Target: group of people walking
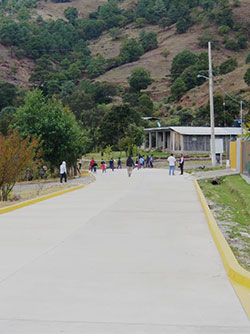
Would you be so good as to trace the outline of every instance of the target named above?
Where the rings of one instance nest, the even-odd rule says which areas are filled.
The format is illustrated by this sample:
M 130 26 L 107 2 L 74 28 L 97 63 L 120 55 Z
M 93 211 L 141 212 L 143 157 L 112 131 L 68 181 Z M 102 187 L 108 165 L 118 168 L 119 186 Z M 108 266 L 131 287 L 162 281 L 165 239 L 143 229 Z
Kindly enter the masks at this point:
M 131 177 L 133 169 L 135 168 L 139 169 L 144 168 L 153 168 L 154 166 L 153 162 L 154 162 L 153 156 L 149 155 L 145 158 L 144 156 L 138 155 L 134 163 L 132 156 L 128 156 L 127 160 L 126 161 L 126 166 L 129 178 L 130 177 Z M 106 162 L 102 157 L 101 161 L 101 165 L 100 166 L 102 173 L 106 173 L 107 169 L 108 168 L 112 170 L 113 171 L 116 169 L 122 169 L 122 162 L 120 156 L 117 161 L 112 158 L 108 161 L 108 166 Z M 181 156 L 179 160 L 177 160 L 172 153 L 168 158 L 169 166 L 169 175 L 174 175 L 175 171 L 176 163 L 179 162 L 179 166 L 181 173 L 181 175 L 183 175 L 184 169 L 184 157 L 182 153 Z M 98 166 L 97 162 L 92 158 L 89 165 L 89 170 L 94 173 L 96 173 Z
M 140 169 L 143 168 L 153 168 L 154 166 L 153 162 L 154 160 L 152 155 L 148 155 L 145 159 L 144 156 L 138 155 L 134 163 L 132 156 L 128 156 L 126 163 L 127 172 L 129 177 L 131 177 L 134 168 Z M 172 153 L 167 160 L 169 164 L 169 175 L 175 175 L 175 170 L 177 162 L 178 163 L 180 170 L 182 176 L 184 172 L 184 157 L 182 153 L 178 161 Z M 112 158 L 109 161 L 109 167 L 103 158 L 101 160 L 101 164 L 100 166 L 102 173 L 106 173 L 108 167 L 113 171 L 116 169 L 122 169 L 123 165 L 120 156 L 117 161 Z M 67 180 L 67 170 L 66 163 L 67 162 L 63 161 L 60 166 L 60 182 L 63 183 L 63 180 L 66 184 Z M 92 158 L 89 164 L 89 170 L 94 173 L 96 173 L 98 166 L 97 162 Z

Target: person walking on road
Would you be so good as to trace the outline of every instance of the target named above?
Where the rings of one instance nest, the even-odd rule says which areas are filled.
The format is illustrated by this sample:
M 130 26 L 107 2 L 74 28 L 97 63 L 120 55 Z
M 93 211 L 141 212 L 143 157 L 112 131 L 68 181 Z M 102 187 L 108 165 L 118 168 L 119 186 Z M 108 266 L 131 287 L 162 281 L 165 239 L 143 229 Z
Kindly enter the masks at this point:
M 94 170 L 95 161 L 94 158 L 92 158 L 89 165 L 89 169 L 92 173 Z
M 122 162 L 120 156 L 117 163 L 117 169 L 122 169 Z
M 101 167 L 102 173 L 106 173 L 106 167 L 107 169 L 106 163 L 103 158 L 101 162 Z
M 114 160 L 112 157 L 109 162 L 109 167 L 113 172 L 115 168 L 114 165 Z
M 65 183 L 67 182 L 67 172 L 66 163 L 64 160 L 60 166 L 60 183 L 63 183 L 63 178 Z
M 179 166 L 181 171 L 181 175 L 183 175 L 184 169 L 184 157 L 182 153 L 179 161 Z
M 135 166 L 134 162 L 131 156 L 130 155 L 127 159 L 126 163 L 128 175 L 128 177 L 132 177 L 131 176 L 133 169 Z
M 176 160 L 173 154 L 172 154 L 168 157 L 167 161 L 168 159 L 169 165 L 169 175 L 174 175 L 175 169 Z

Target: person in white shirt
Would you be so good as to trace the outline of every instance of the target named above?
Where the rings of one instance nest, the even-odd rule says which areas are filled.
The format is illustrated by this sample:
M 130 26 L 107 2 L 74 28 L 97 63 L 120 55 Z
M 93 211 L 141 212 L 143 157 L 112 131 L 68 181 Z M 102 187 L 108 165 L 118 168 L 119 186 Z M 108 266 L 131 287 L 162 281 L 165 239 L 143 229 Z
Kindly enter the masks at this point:
M 168 157 L 167 161 L 168 159 L 169 165 L 169 175 L 174 175 L 176 160 L 173 154 L 172 154 Z
M 66 183 L 67 181 L 67 172 L 66 163 L 64 160 L 60 166 L 60 181 L 62 184 L 63 180 L 63 178 Z

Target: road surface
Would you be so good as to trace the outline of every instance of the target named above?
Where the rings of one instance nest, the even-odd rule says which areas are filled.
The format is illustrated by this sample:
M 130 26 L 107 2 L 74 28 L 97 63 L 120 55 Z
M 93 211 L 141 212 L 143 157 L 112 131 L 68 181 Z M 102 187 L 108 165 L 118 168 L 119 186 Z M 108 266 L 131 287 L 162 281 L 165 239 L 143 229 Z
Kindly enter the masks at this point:
M 83 189 L 0 216 L 0 333 L 186 333 L 250 333 L 250 324 L 233 289 L 226 276 L 220 258 L 210 235 L 204 215 L 190 176 L 177 176 L 169 177 L 166 170 L 137 170 L 129 180 L 125 171 L 108 172 L 105 176 L 98 173 L 97 181 Z

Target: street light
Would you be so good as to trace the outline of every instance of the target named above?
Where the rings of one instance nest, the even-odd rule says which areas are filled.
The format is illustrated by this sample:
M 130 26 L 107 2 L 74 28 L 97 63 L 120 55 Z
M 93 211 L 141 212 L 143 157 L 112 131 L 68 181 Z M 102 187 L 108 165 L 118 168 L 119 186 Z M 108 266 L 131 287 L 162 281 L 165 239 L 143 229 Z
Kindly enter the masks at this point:
M 215 134 L 214 115 L 214 109 L 213 90 L 213 77 L 212 66 L 211 47 L 211 42 L 208 42 L 208 46 L 209 66 L 209 77 L 202 75 L 198 74 L 197 77 L 198 78 L 204 78 L 208 80 L 209 80 L 209 87 L 210 107 L 210 117 L 211 137 L 211 148 L 210 153 L 211 151 L 211 159 L 213 168 L 216 164 L 215 149 Z

